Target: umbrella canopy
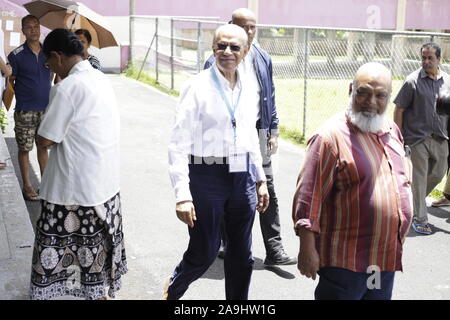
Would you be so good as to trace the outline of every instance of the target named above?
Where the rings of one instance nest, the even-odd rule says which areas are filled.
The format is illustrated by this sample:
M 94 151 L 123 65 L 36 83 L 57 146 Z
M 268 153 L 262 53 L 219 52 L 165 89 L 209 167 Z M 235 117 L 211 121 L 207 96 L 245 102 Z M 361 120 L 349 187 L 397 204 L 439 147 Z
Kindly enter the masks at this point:
M 80 28 L 88 30 L 92 36 L 92 45 L 98 48 L 114 46 L 119 46 L 111 32 L 108 24 L 103 17 L 87 7 L 83 4 L 78 2 L 66 0 L 36 0 L 23 4 L 29 13 L 39 18 L 41 25 L 51 29 L 62 28 L 69 29 L 73 31 Z

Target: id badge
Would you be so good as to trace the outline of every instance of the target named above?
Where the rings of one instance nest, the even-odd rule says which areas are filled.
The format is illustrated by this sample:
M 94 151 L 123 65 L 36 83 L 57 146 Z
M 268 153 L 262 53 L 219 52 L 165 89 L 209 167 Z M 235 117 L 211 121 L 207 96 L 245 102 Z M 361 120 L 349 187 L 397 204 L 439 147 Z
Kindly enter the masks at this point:
M 230 173 L 239 172 L 247 172 L 248 170 L 248 165 L 247 152 L 244 152 L 233 146 L 233 147 L 230 148 L 229 159 L 229 171 Z

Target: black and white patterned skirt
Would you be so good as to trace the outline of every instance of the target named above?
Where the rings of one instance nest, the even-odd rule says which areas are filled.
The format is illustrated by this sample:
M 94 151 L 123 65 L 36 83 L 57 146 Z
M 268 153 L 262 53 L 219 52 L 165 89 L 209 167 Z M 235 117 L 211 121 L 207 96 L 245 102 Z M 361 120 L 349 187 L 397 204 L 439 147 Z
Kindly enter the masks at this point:
M 95 207 L 68 206 L 57 205 L 41 200 L 42 208 L 41 215 L 37 222 L 31 274 L 31 300 L 46 300 L 68 295 L 92 300 L 106 297 L 106 288 L 109 287 L 108 294 L 112 299 L 121 286 L 121 276 L 127 272 L 126 260 L 122 224 L 120 195 L 119 193 L 103 204 Z

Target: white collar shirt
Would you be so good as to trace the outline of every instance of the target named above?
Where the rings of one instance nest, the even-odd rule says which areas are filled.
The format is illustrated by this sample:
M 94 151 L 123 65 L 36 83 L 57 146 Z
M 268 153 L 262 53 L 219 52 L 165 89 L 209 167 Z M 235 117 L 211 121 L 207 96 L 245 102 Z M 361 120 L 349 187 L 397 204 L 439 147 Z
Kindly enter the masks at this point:
M 176 202 L 192 200 L 189 185 L 189 155 L 200 157 L 228 157 L 230 149 L 234 144 L 234 132 L 232 127 L 231 116 L 214 81 L 212 72 L 216 72 L 225 95 L 233 106 L 240 95 L 239 102 L 235 110 L 236 128 L 236 145 L 241 151 L 250 153 L 250 163 L 256 166 L 256 181 L 266 180 L 262 166 L 262 162 L 257 131 L 255 125 L 257 120 L 254 112 L 250 111 L 248 106 L 255 104 L 255 90 L 248 84 L 248 80 L 238 72 L 238 80 L 233 90 L 229 86 L 229 82 L 222 76 L 215 63 L 211 68 L 204 70 L 186 82 L 181 91 L 176 113 L 176 120 L 171 135 L 169 146 L 169 173 L 175 193 Z
M 51 89 L 50 96 L 50 101 L 38 131 L 38 135 L 57 143 L 51 148 L 48 163 L 43 174 L 40 192 L 41 197 L 51 203 L 65 205 L 95 206 L 104 203 L 119 192 L 119 167 L 120 163 L 119 142 L 119 134 L 120 130 L 119 117 L 115 95 L 109 80 L 103 73 L 91 67 L 88 61 L 83 61 L 74 65 L 67 77 Z
M 254 51 L 253 46 L 251 46 L 249 52 L 243 60 L 238 67 L 240 74 L 245 74 L 249 85 L 253 86 L 256 94 L 255 97 L 255 103 L 249 106 L 256 115 L 256 119 L 259 120 L 261 116 L 260 117 L 261 112 L 260 107 L 260 93 L 261 89 L 257 75 L 254 63 L 255 52 Z

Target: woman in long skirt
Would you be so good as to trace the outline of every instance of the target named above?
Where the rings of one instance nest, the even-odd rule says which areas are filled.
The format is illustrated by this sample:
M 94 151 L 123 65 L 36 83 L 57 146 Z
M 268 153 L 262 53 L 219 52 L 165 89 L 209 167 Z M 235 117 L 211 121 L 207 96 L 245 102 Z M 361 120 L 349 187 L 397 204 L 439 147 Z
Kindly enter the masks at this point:
M 31 275 L 31 299 L 51 299 L 56 297 L 70 295 L 87 299 L 106 299 L 107 294 L 112 298 L 121 285 L 121 276 L 127 272 L 123 233 L 119 181 L 119 117 L 114 92 L 107 77 L 99 71 L 91 67 L 88 61 L 82 59 L 83 46 L 74 33 L 64 29 L 55 29 L 46 38 L 43 45 L 48 67 L 61 77 L 62 81 L 53 87 L 50 94 L 50 101 L 38 132 L 38 143 L 42 146 L 50 149 L 49 161 L 43 175 L 40 191 L 42 210 L 37 223 Z

